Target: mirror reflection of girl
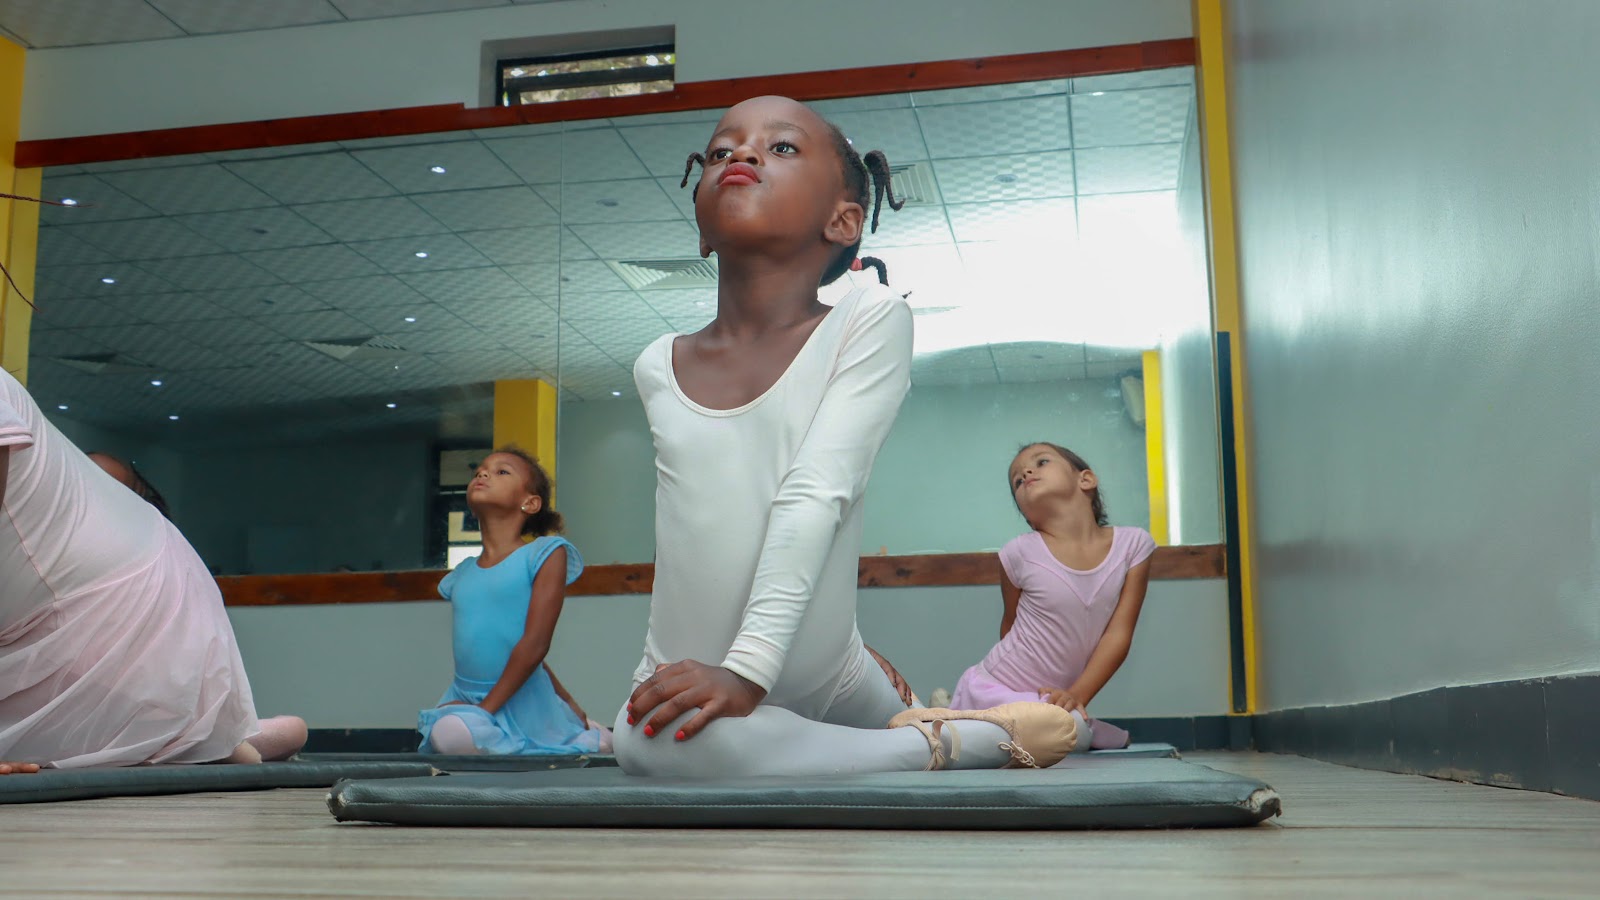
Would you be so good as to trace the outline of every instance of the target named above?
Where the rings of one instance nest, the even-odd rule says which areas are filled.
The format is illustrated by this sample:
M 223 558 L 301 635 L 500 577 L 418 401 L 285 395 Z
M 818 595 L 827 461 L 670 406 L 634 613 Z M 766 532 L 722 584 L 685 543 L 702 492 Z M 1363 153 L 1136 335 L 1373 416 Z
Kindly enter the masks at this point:
M 1007 475 L 1015 503 L 1032 529 L 1001 549 L 1003 611 L 999 641 L 986 657 L 961 676 L 951 706 L 973 710 L 1013 701 L 1042 700 L 1071 711 L 1090 736 L 1080 750 L 1126 747 L 1129 733 L 1113 725 L 1087 718 L 1086 707 L 1122 665 L 1129 651 L 1148 584 L 1154 541 L 1142 528 L 1109 526 L 1096 475 L 1079 455 L 1055 444 L 1037 443 L 1024 447 L 1011 462 Z
M 467 503 L 480 526 L 483 553 L 462 561 L 440 584 L 440 594 L 452 604 L 455 676 L 437 707 L 419 713 L 423 753 L 512 755 L 608 752 L 610 732 L 591 721 L 544 664 L 564 602 L 565 589 L 583 570 L 581 558 L 575 546 L 560 536 L 562 517 L 551 506 L 551 480 L 542 467 L 525 452 L 508 446 L 482 460 L 467 488 Z
M 0 775 L 36 772 L 41 765 L 60 768 L 225 761 L 251 763 L 290 757 L 306 742 L 306 723 L 290 715 L 260 720 L 218 586 L 196 552 L 155 506 L 101 469 L 48 422 L 19 381 L 0 371 Z
M 782 97 L 761 97 L 734 106 L 719 121 L 704 154 L 694 202 L 703 256 L 719 256 L 718 306 L 715 321 L 696 334 L 664 336 L 641 353 L 634 371 L 656 449 L 656 571 L 644 657 L 616 726 L 617 761 L 630 774 L 691 776 L 799 775 L 1050 764 L 1066 755 L 1075 741 L 1074 720 L 1065 710 L 1037 702 L 980 712 L 911 708 L 859 637 L 855 619 L 863 496 L 872 466 L 909 387 L 913 315 L 901 296 L 881 284 L 855 289 L 831 308 L 818 300 L 818 289 L 839 279 L 855 262 L 874 199 L 893 198 L 883 153 L 858 154 L 841 132 L 804 105 Z

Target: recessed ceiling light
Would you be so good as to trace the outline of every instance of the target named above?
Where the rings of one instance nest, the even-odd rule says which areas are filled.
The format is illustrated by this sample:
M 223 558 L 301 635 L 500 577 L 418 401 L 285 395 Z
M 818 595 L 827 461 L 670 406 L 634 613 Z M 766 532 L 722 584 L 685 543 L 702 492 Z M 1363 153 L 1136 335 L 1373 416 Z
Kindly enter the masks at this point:
M 417 320 L 417 318 L 413 316 L 406 316 L 403 320 L 407 323 L 415 323 Z
M 108 285 L 116 283 L 116 279 L 112 277 L 102 277 L 101 282 Z
M 430 171 L 434 174 L 446 174 L 446 168 L 440 165 L 434 165 L 430 167 Z
M 709 306 L 709 301 L 696 301 L 695 303 L 696 307 L 705 308 Z
M 1101 91 L 1096 92 L 1092 92 L 1090 95 L 1096 97 L 1103 96 L 1105 92 Z
M 171 421 L 178 421 L 180 417 L 177 415 L 169 415 L 168 418 Z
M 620 391 L 612 391 L 612 397 L 622 397 L 622 392 Z
M 393 409 L 397 408 L 397 404 L 393 402 L 386 403 L 386 408 Z
M 430 255 L 425 251 L 416 251 L 414 255 L 418 258 L 426 258 Z
M 159 379 L 154 379 L 150 381 L 151 386 L 160 387 L 163 385 L 163 381 Z
M 64 404 L 58 404 L 58 410 L 65 411 L 69 409 L 68 405 Z
M 69 198 L 64 198 L 60 201 L 62 205 L 70 207 L 79 205 L 76 199 L 68 197 Z

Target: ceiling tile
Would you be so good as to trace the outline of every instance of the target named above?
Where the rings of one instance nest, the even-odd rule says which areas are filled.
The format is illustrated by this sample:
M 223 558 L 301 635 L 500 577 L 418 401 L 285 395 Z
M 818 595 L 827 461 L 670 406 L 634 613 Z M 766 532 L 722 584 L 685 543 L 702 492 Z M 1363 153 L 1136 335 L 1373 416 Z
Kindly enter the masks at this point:
M 342 21 L 344 17 L 325 0 L 274 0 L 270 3 L 261 3 L 254 0 L 147 0 L 151 4 L 189 34 L 201 34 L 243 31 Z
M 64 226 L 49 231 L 63 231 L 92 245 L 121 260 L 137 260 L 204 255 L 222 253 L 226 249 L 170 218 L 96 223 L 73 226 Z M 50 235 L 41 235 L 41 242 Z
M 995 345 L 989 349 L 996 365 L 1009 366 L 1081 365 L 1086 361 L 1085 348 L 1081 343 L 1032 342 Z
M 95 175 L 47 176 L 41 184 L 41 196 L 58 201 L 69 199 L 76 201 L 78 205 L 69 207 L 42 205 L 40 209 L 40 223 L 49 226 L 152 217 L 160 215 L 158 211 L 136 200 Z
M 302 286 L 304 290 L 327 305 L 342 309 L 381 308 L 403 309 L 423 304 L 428 301 L 410 286 L 390 275 L 376 275 L 363 277 L 308 283 Z
M 295 312 L 314 311 L 328 308 L 329 304 L 294 286 L 276 284 L 272 285 L 196 293 L 196 296 L 216 305 L 229 309 L 236 315 L 247 316 L 281 314 Z
M 1071 99 L 1071 109 L 1074 141 L 1077 148 L 1181 142 L 1184 138 L 1195 93 L 1188 86 L 1074 95 Z
M 525 136 L 486 140 L 484 145 L 527 184 L 554 184 L 562 179 L 561 134 L 541 134 Z
M 452 302 L 459 300 L 525 295 L 529 290 L 501 268 L 481 268 L 438 273 L 420 273 L 401 276 L 402 281 L 425 296 L 450 308 Z
M 296 340 L 317 340 L 346 338 L 371 335 L 371 328 L 343 312 L 335 310 L 260 317 L 251 321 Z
M 501 229 L 459 233 L 459 236 L 497 265 L 510 265 L 557 261 L 559 249 L 571 259 L 573 253 L 581 253 L 592 259 L 593 253 L 575 237 L 570 242 L 562 242 L 560 229 L 555 226 Z
M 562 263 L 560 269 L 560 280 L 563 305 L 567 304 L 568 294 L 612 291 L 629 291 L 628 285 L 608 266 L 602 261 L 571 261 Z M 539 293 L 538 289 L 529 287 Z
M 291 284 L 380 274 L 381 270 L 369 260 L 343 245 L 332 245 L 264 251 L 245 254 L 246 258 Z
M 998 364 L 995 369 L 999 380 L 1006 383 L 1037 383 L 1066 381 L 1086 378 L 1086 367 L 1082 362 L 1074 364 L 1068 363 L 1052 364 L 1020 365 Z
M 188 292 L 144 294 L 120 298 L 116 305 L 123 311 L 146 322 L 161 323 L 210 319 L 227 319 L 237 315 L 233 311 L 203 299 L 199 294 Z
M 140 0 L 9 0 L 5 5 L 5 27 L 34 48 L 43 48 L 147 40 L 182 36 L 184 32 L 154 8 Z
M 656 182 L 663 192 L 672 202 L 682 216 L 692 224 L 696 222 L 695 200 L 692 194 L 693 181 L 687 186 L 680 186 L 680 178 L 658 178 Z
M 42 358 L 66 356 L 83 356 L 111 352 L 111 348 L 87 335 L 80 329 L 59 329 L 35 332 L 30 336 L 29 347 L 30 358 Z
M 172 332 L 197 344 L 210 348 L 236 348 L 244 345 L 267 344 L 282 344 L 286 339 L 284 335 L 247 319 L 231 318 L 232 319 L 173 322 L 169 327 Z M 236 364 L 250 364 L 240 359 L 236 358 Z
M 929 145 L 925 141 L 922 127 L 915 112 L 910 109 L 892 109 L 869 112 L 839 113 L 831 117 L 833 124 L 840 128 L 858 153 L 863 155 L 873 150 L 882 150 L 892 165 L 896 165 L 929 158 Z M 995 148 L 990 146 L 987 151 L 992 153 Z
M 153 347 L 133 354 L 151 365 L 163 369 L 167 372 L 203 370 L 227 368 L 238 365 L 234 357 L 218 348 L 203 348 L 186 342 Z
M 447 330 L 472 326 L 457 314 L 457 310 L 448 310 L 442 306 L 413 293 L 416 302 L 401 305 L 379 306 L 366 306 L 347 310 L 351 316 L 373 328 L 377 332 L 391 335 L 401 340 L 406 333 L 415 330 Z
M 841 113 L 862 112 L 877 110 L 905 108 L 913 105 L 911 94 L 897 93 L 807 102 L 807 106 L 825 118 L 831 117 Z
M 561 178 L 567 182 L 606 181 L 646 177 L 650 173 L 633 150 L 613 127 L 569 130 L 561 136 L 563 150 Z M 689 151 L 701 147 L 692 145 L 684 150 L 685 157 Z M 709 133 L 698 144 L 703 145 Z
M 226 164 L 227 170 L 244 179 L 284 204 L 302 204 L 393 195 L 396 191 L 383 179 L 346 153 L 341 152 L 252 161 L 230 162 Z
M 455 302 L 448 309 L 449 313 L 474 327 L 487 332 L 505 334 L 505 341 L 516 347 L 528 342 L 553 338 L 557 332 L 557 317 L 555 309 L 530 294 L 519 297 L 503 297 Z
M 353 156 L 402 193 L 411 194 L 463 190 L 515 185 L 520 183 L 519 176 L 505 165 L 481 143 L 473 141 L 411 145 L 381 149 L 353 151 Z M 446 169 L 442 174 L 433 172 L 433 166 Z
M 498 228 L 555 225 L 559 219 L 556 211 L 531 189 L 526 187 L 511 187 L 414 196 L 414 202 L 453 231 L 467 231 Z
M 113 259 L 112 255 L 74 237 L 69 227 L 58 227 L 46 226 L 40 228 L 36 261 L 39 267 L 44 267 L 107 262 Z
M 1071 150 L 1046 153 L 942 160 L 933 163 L 944 199 L 949 203 L 1048 198 L 1070 196 L 1073 192 L 1073 163 Z
M 936 159 L 993 155 L 998 149 L 1013 152 L 1036 152 L 1072 148 L 1067 102 L 1064 97 L 1041 97 L 988 103 L 930 107 L 916 110 L 932 157 Z
M 596 254 L 603 259 L 676 258 L 692 253 L 698 246 L 699 237 L 696 228 L 681 220 L 663 222 L 574 225 L 571 230 Z
M 1182 157 L 1182 143 L 1173 143 L 1085 149 L 1077 152 L 1076 168 L 1080 193 L 1091 194 L 1176 190 Z
M 465 326 L 451 329 L 427 329 L 384 332 L 384 336 L 399 343 L 409 351 L 429 353 L 477 352 L 502 349 L 501 336 Z
M 1060 239 L 1064 245 L 1077 233 L 1073 199 L 1069 198 L 1055 199 L 964 204 L 950 204 L 947 209 L 954 235 L 958 242 Z
M 529 291 L 543 299 L 554 300 L 562 289 L 560 275 L 567 263 L 562 263 L 560 267 L 546 263 L 502 266 L 502 270 Z
M 276 205 L 273 198 L 217 164 L 108 173 L 98 176 L 117 189 L 166 215 L 208 212 Z
M 340 241 L 359 241 L 441 233 L 451 230 L 406 197 L 388 197 L 379 199 L 351 200 L 297 206 L 294 211 Z
M 424 272 L 490 266 L 491 261 L 457 236 L 448 233 L 423 237 L 412 237 L 348 244 L 347 246 L 391 273 Z M 426 257 L 418 257 L 418 253 L 426 253 Z
M 1065 94 L 1071 89 L 1071 79 L 1052 79 L 1039 81 L 917 92 L 910 94 L 911 104 L 918 107 L 940 106 L 961 103 L 971 103 Z
M 174 219 L 195 232 L 204 235 L 230 251 L 239 252 L 318 244 L 332 241 L 330 235 L 290 210 L 272 207 L 181 216 Z
M 682 215 L 677 207 L 653 179 L 623 181 L 603 181 L 541 186 L 535 190 L 557 211 L 566 203 L 565 223 L 569 225 L 597 223 L 631 223 L 680 219 Z M 689 247 L 685 253 L 693 253 L 695 248 Z
M 33 315 L 33 331 L 37 333 L 51 329 L 131 323 L 139 321 L 135 316 L 101 300 L 86 298 L 69 298 L 52 301 L 40 300 L 36 295 L 35 300 L 39 305 Z
M 695 122 L 620 128 L 620 135 L 651 174 L 660 177 L 682 179 L 689 154 L 697 152 L 703 153 L 713 130 L 704 122 Z M 698 166 L 692 173 L 693 178 L 698 179 Z
M 346 17 L 353 20 L 473 9 L 511 5 L 510 0 L 330 0 Z
M 642 292 L 639 296 L 649 305 L 664 317 L 696 317 L 709 314 L 714 314 L 717 308 L 717 288 L 704 288 L 655 290 Z
M 42 310 L 51 302 L 62 298 L 85 297 L 109 301 L 131 294 L 173 291 L 174 285 L 158 275 L 130 263 L 120 262 L 89 265 L 60 266 L 40 269 L 36 275 L 34 301 Z M 112 279 L 114 283 L 106 284 L 103 279 Z
M 1194 68 L 1189 66 L 1147 70 L 1135 72 L 1073 78 L 1073 92 L 1086 93 L 1179 85 L 1192 87 L 1194 83 Z
M 602 351 L 623 366 L 630 368 L 641 352 L 655 341 L 672 330 L 667 321 L 658 316 L 654 318 L 620 319 L 609 316 L 595 318 L 568 318 L 564 320 Z
M 141 262 L 137 265 L 146 272 L 162 277 L 178 287 L 189 290 L 205 290 L 248 287 L 280 283 L 278 278 L 240 255 L 222 255 L 166 260 L 154 260 Z
M 560 309 L 563 320 L 574 318 L 593 319 L 609 318 L 617 320 L 642 319 L 655 322 L 662 318 L 661 314 L 637 294 L 627 289 L 618 290 L 588 290 L 570 289 L 563 292 Z

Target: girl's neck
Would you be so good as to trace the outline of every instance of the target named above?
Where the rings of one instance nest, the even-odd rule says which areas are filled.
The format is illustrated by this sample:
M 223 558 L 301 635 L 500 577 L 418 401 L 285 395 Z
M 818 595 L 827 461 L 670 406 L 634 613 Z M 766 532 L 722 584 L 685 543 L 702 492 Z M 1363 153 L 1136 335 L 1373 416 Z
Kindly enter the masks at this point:
M 768 332 L 788 329 L 813 318 L 828 308 L 817 299 L 817 280 L 807 266 L 797 266 L 795 261 L 762 258 L 748 259 L 719 258 L 718 310 L 717 319 L 720 329 L 731 336 L 758 337 Z
M 1101 534 L 1104 527 L 1099 525 L 1089 511 L 1070 507 L 1064 507 L 1050 512 L 1034 523 L 1034 529 L 1047 538 L 1070 543 L 1089 543 Z
M 480 562 L 491 566 L 503 560 L 524 544 L 522 528 L 527 517 L 519 511 L 496 511 L 479 515 L 475 512 L 479 521 L 483 552 L 480 556 Z

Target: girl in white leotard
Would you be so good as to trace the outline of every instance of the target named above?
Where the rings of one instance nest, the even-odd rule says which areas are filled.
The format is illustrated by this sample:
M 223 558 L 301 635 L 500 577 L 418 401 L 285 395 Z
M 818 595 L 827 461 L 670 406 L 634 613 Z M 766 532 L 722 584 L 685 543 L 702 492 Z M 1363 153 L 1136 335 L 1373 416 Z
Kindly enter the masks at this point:
M 643 351 L 634 371 L 657 451 L 656 570 L 648 637 L 631 698 L 616 720 L 615 750 L 629 773 L 704 776 L 857 772 L 1050 764 L 1070 751 L 1076 735 L 1070 714 L 1044 703 L 1014 704 L 988 712 L 910 709 L 864 648 L 854 621 L 863 496 L 873 462 L 908 388 L 912 347 L 912 314 L 901 297 L 881 285 L 858 289 L 831 308 L 819 302 L 816 289 L 839 278 L 856 260 L 869 204 L 889 191 L 888 162 L 879 151 L 860 157 L 837 129 L 792 99 L 764 97 L 738 104 L 721 119 L 703 157 L 695 198 L 702 255 L 719 254 L 718 318 L 698 334 L 665 336 Z

